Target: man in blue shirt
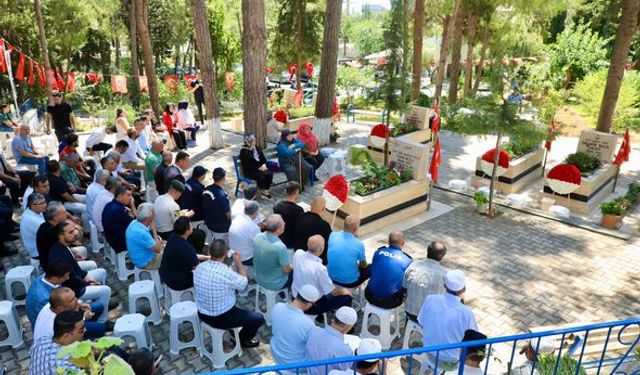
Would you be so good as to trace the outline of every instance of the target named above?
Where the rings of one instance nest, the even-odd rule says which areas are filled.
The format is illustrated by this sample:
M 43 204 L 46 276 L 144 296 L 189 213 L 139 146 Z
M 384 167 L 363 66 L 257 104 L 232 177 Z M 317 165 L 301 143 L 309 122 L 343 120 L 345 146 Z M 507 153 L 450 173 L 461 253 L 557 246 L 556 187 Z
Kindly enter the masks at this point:
M 354 288 L 360 285 L 370 277 L 370 268 L 367 264 L 365 257 L 365 249 L 364 245 L 356 236 L 359 226 L 359 220 L 355 215 L 350 215 L 345 218 L 343 230 L 338 232 L 332 232 L 329 238 L 327 260 L 328 258 L 328 269 L 329 275 L 334 283 L 341 286 L 349 288 Z
M 226 242 L 228 241 L 228 231 L 231 224 L 231 213 L 229 200 L 227 194 L 224 190 L 224 186 L 226 173 L 223 168 L 218 167 L 214 169 L 213 174 L 214 183 L 206 187 L 202 196 L 202 204 L 205 215 L 205 223 L 207 227 L 213 234 L 213 239 L 220 239 Z
M 38 174 L 43 175 L 46 173 L 46 165 L 49 160 L 48 156 L 36 152 L 30 134 L 30 129 L 29 125 L 20 125 L 20 133 L 14 137 L 11 144 L 12 152 L 17 164 L 38 165 Z
M 102 220 L 105 237 L 109 245 L 113 248 L 116 254 L 127 250 L 126 244 L 125 233 L 130 223 L 134 220 L 133 215 L 135 215 L 135 206 L 133 203 L 133 197 L 132 192 L 126 185 L 122 185 L 117 188 L 112 201 L 105 206 L 102 215 Z
M 137 210 L 136 219 L 130 223 L 126 231 L 126 244 L 129 256 L 132 262 L 137 268 L 151 270 L 160 268 L 162 256 L 162 242 L 156 231 L 153 204 L 149 203 L 142 203 Z
M 57 288 L 63 283 L 69 279 L 71 265 L 66 262 L 57 260 L 51 263 L 50 263 L 45 275 L 38 278 L 32 283 L 28 291 L 25 303 L 28 318 L 33 328 L 35 324 L 38 314 L 49 301 L 50 294 L 53 289 Z
M 411 257 L 402 251 L 405 242 L 404 235 L 398 231 L 394 231 L 389 234 L 389 246 L 380 248 L 375 252 L 371 266 L 371 277 L 365 292 L 365 296 L 368 302 L 381 308 L 388 309 L 396 308 L 402 304 L 406 296 L 406 290 L 403 286 L 404 273 L 412 261 Z

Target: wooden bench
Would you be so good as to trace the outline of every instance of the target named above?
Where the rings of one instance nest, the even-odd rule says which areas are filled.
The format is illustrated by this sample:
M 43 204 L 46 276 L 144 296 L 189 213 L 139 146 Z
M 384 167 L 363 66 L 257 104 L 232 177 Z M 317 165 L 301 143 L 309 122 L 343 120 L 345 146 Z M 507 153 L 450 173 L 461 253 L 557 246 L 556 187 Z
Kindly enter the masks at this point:
M 375 111 L 361 110 L 355 109 L 355 108 L 351 103 L 347 108 L 346 122 L 349 123 L 350 121 L 349 120 L 351 116 L 351 122 L 354 123 L 355 121 L 355 116 L 356 114 L 372 116 L 380 116 L 381 120 L 381 122 L 385 122 L 385 121 L 387 114 L 386 109 L 381 112 Z

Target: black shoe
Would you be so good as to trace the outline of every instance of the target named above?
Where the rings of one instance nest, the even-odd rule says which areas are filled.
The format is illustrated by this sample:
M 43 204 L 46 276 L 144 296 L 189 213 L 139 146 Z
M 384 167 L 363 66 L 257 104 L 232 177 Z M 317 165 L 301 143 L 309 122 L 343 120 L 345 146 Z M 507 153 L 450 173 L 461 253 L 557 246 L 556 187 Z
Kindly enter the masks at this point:
M 110 300 L 109 302 L 108 311 L 114 310 L 114 309 L 118 308 L 119 304 L 118 302 L 114 300 Z
M 246 348 L 252 348 L 256 347 L 260 345 L 260 342 L 256 339 L 253 339 L 249 340 L 241 341 L 241 347 Z
M 0 257 L 5 257 L 14 255 L 18 253 L 19 252 L 15 249 L 11 249 L 4 247 L 2 248 L 0 248 Z
M 107 321 L 105 322 L 105 326 L 104 328 L 106 332 L 111 332 L 113 331 L 115 326 L 115 322 L 111 321 Z

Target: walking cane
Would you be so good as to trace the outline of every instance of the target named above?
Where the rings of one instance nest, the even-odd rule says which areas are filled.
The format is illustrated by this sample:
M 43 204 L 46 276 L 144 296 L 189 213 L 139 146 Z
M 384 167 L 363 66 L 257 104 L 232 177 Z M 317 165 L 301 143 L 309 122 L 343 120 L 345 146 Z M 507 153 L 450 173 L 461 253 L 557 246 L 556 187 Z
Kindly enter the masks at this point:
M 298 155 L 298 175 L 299 179 L 300 191 L 304 191 L 304 187 L 302 179 L 302 162 L 301 164 L 302 158 L 301 153 L 299 149 L 296 151 Z

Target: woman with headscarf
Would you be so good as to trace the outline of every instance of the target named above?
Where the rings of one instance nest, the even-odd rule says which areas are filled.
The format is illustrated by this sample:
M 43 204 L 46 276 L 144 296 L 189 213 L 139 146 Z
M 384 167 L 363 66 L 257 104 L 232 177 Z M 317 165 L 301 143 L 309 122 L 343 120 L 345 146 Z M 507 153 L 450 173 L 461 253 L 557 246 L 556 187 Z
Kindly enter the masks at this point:
M 302 178 L 302 186 L 307 181 L 310 174 L 311 166 L 300 154 L 304 146 L 304 144 L 295 138 L 287 128 L 281 132 L 281 139 L 277 146 L 277 153 L 280 166 L 286 175 L 289 181 L 298 181 L 300 177 Z M 299 174 L 299 162 L 301 165 L 301 176 Z
M 244 138 L 244 144 L 240 152 L 239 158 L 244 176 L 256 181 L 258 187 L 262 195 L 268 198 L 271 198 L 269 191 L 273 178 L 273 174 L 267 167 L 267 162 L 263 152 L 256 144 L 256 136 L 252 133 L 248 133 Z
M 311 125 L 307 123 L 303 123 L 299 128 L 297 135 L 298 140 L 299 140 L 304 144 L 303 153 L 304 159 L 312 166 L 317 170 L 323 162 L 324 158 L 320 151 L 317 138 L 313 132 Z

